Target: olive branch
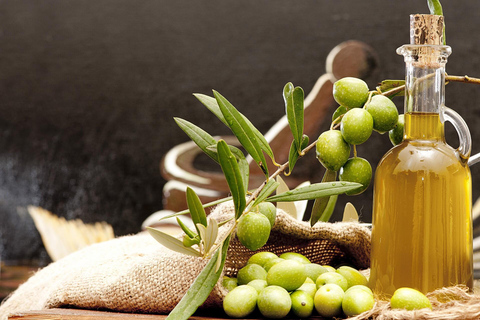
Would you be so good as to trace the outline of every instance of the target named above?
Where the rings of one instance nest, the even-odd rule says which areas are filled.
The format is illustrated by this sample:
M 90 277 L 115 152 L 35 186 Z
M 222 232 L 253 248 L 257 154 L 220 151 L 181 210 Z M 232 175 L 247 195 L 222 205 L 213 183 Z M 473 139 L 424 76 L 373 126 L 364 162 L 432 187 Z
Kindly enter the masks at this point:
M 213 97 L 201 94 L 193 94 L 197 99 L 231 130 L 242 146 L 252 158 L 266 176 L 264 182 L 250 193 L 249 188 L 249 165 L 243 152 L 235 146 L 229 145 L 222 139 L 218 140 L 202 129 L 185 119 L 175 118 L 177 124 L 198 146 L 206 154 L 220 165 L 230 190 L 231 196 L 202 205 L 199 197 L 192 188 L 187 187 L 186 194 L 188 209 L 162 218 L 166 219 L 176 217 L 179 225 L 184 232 L 183 241 L 154 228 L 148 228 L 149 233 L 159 242 L 170 249 L 185 254 L 210 259 L 189 290 L 167 319 L 188 319 L 206 299 L 221 275 L 230 239 L 234 233 L 240 217 L 262 202 L 286 202 L 306 200 L 315 200 L 310 220 L 312 226 L 319 221 L 329 221 L 339 195 L 357 188 L 361 185 L 354 182 L 337 182 L 337 172 L 327 169 L 321 182 L 272 195 L 280 184 L 277 180 L 281 174 L 290 175 L 298 159 L 304 156 L 316 146 L 317 140 L 309 144 L 309 137 L 303 134 L 304 95 L 302 87 L 294 87 L 292 83 L 286 83 L 283 92 L 287 119 L 293 137 L 287 162 L 280 164 L 276 163 L 273 152 L 265 138 L 258 129 L 225 98 L 219 92 L 213 91 Z M 405 88 L 405 80 L 383 80 L 375 90 L 369 92 L 369 99 L 374 95 L 379 94 L 390 98 L 403 95 Z M 205 209 L 227 201 L 234 201 L 235 217 L 219 224 L 215 219 L 207 218 Z M 480 84 L 480 79 L 466 76 L 447 76 L 445 81 Z M 333 114 L 331 125 L 332 130 L 338 126 L 347 109 L 341 106 Z M 189 229 L 177 216 L 190 213 L 196 230 Z M 218 237 L 218 228 L 231 220 L 235 221 L 229 227 L 223 237 Z M 265 156 L 266 154 L 277 168 L 275 172 L 269 174 Z

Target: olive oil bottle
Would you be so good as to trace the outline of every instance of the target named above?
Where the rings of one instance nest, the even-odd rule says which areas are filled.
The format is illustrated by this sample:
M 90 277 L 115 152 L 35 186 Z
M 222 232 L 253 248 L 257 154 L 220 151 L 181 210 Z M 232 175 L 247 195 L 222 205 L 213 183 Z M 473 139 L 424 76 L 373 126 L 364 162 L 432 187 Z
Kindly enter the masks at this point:
M 451 51 L 450 47 L 441 45 L 441 36 L 432 44 L 416 44 L 419 38 L 412 40 L 413 44 L 400 47 L 397 52 L 405 57 L 406 66 L 405 111 L 405 125 L 404 140 L 385 154 L 375 171 L 370 285 L 377 295 L 388 297 L 399 287 L 412 287 L 425 293 L 441 287 L 462 284 L 471 288 L 473 284 L 471 194 L 471 175 L 467 162 L 471 148 L 470 135 L 464 121 L 452 110 L 444 106 L 445 64 Z M 444 120 L 452 122 L 460 137 L 460 148 L 454 149 L 446 143 L 444 133 Z M 430 29 L 422 24 L 431 19 L 443 20 L 442 16 L 416 15 L 411 17 L 413 36 Z M 433 38 L 428 34 L 420 38 L 424 40 Z M 417 31 L 418 24 L 423 25 L 421 31 Z M 431 23 L 436 28 L 439 23 Z M 440 31 L 435 28 L 435 35 Z

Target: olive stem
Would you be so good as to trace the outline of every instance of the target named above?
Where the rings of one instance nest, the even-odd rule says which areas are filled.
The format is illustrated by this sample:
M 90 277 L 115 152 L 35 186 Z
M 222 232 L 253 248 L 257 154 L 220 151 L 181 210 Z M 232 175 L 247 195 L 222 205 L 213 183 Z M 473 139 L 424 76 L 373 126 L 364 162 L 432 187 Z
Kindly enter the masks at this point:
M 480 84 L 480 79 L 478 78 L 473 78 L 466 75 L 464 76 L 451 76 L 446 74 L 445 79 L 446 82 L 459 82 L 475 84 Z M 394 95 L 404 90 L 405 90 L 405 85 L 401 85 L 390 90 L 383 92 L 380 93 L 381 95 L 388 96 Z M 422 79 L 417 79 L 420 80 Z
M 476 84 L 480 84 L 480 79 L 478 78 L 472 78 L 466 75 L 464 76 L 452 76 L 446 75 L 445 80 L 448 82 L 459 82 Z

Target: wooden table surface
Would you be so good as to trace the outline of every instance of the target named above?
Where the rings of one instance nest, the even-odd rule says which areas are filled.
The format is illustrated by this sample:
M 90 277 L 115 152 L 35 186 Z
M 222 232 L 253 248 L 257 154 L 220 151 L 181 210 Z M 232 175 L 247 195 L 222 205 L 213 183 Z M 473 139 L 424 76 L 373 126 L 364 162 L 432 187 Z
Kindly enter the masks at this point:
M 87 320 L 91 319 L 108 320 L 135 319 L 144 320 L 162 320 L 166 318 L 166 315 L 157 315 L 135 314 L 119 313 L 115 312 L 95 311 L 75 309 L 51 309 L 47 310 L 31 311 L 17 313 L 10 315 L 8 319 L 12 319 L 49 320 L 68 320 Z
M 16 313 L 9 316 L 8 320 L 88 320 L 92 320 L 96 319 L 101 320 L 125 320 L 129 319 L 148 320 L 162 320 L 166 319 L 167 315 L 137 314 L 122 313 L 101 311 L 95 311 L 75 309 L 51 309 L 47 310 L 33 311 Z M 214 316 L 202 315 L 195 315 L 190 318 L 190 320 L 227 320 L 220 313 Z M 321 320 L 325 318 L 314 316 L 309 319 Z M 249 317 L 249 320 L 255 320 L 255 316 L 253 317 Z
M 41 267 L 36 266 L 24 265 L 11 265 L 2 263 L 0 266 L 0 302 L 12 292 L 21 284 L 23 283 Z

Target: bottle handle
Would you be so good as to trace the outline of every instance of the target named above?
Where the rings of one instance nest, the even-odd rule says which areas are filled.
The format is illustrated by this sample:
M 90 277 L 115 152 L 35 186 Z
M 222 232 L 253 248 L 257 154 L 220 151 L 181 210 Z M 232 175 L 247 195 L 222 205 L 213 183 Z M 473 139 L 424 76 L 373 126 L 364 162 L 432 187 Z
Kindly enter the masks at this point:
M 443 105 L 440 110 L 440 119 L 443 124 L 446 121 L 450 122 L 456 130 L 459 137 L 460 146 L 456 150 L 458 154 L 461 161 L 466 163 L 470 166 L 480 161 L 480 154 L 477 154 L 470 158 L 471 150 L 471 135 L 467 125 L 463 118 L 455 111 Z

